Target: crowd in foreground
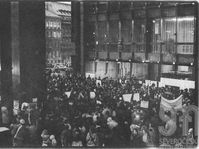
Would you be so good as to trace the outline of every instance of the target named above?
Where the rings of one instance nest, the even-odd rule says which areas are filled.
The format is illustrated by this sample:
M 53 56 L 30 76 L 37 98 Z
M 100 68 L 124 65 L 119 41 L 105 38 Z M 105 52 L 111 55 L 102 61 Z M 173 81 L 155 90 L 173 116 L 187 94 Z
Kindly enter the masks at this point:
M 60 73 L 59 69 L 55 71 L 49 70 L 46 73 L 48 96 L 43 108 L 45 115 L 42 119 L 39 114 L 39 109 L 30 108 L 30 105 L 26 104 L 22 107 L 20 112 L 16 116 L 15 120 L 11 126 L 11 133 L 13 146 L 30 146 L 65 147 L 147 147 L 157 147 L 163 145 L 160 141 L 161 136 L 158 131 L 158 126 L 165 125 L 165 122 L 161 121 L 159 117 L 160 100 L 161 95 L 168 99 L 174 99 L 183 93 L 183 106 L 194 104 L 194 90 L 183 90 L 167 87 L 156 87 L 154 83 L 148 87 L 143 80 L 139 80 L 134 77 L 129 79 L 123 78 L 116 80 L 109 78 L 103 78 L 105 79 L 86 77 L 71 71 L 71 70 Z M 133 94 L 138 92 L 140 95 L 140 100 L 136 101 L 132 100 L 129 102 L 124 101 L 122 94 Z M 177 121 L 177 130 L 174 135 L 170 136 L 173 138 L 180 138 L 182 135 L 181 121 Z M 140 101 L 149 101 L 148 109 L 140 107 Z M 186 137 L 193 137 L 191 130 Z M 95 96 L 91 97 L 89 92 L 94 92 Z M 176 147 L 176 144 L 171 145 L 167 144 L 165 146 Z M 165 113 L 169 117 L 171 115 L 169 111 Z M 180 144 L 184 148 L 187 144 Z M 178 112 L 179 116 L 182 113 Z M 65 92 L 71 92 L 69 94 Z

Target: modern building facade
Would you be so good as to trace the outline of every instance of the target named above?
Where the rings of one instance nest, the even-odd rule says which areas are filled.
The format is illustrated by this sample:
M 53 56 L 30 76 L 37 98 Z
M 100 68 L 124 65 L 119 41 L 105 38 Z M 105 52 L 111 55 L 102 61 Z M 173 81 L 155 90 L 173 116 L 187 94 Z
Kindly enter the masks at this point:
M 191 2 L 148 2 L 138 2 L 134 1 L 122 2 L 117 1 L 111 2 L 84 2 L 80 3 L 76 2 L 72 2 L 72 8 L 74 8 L 73 17 L 78 19 L 73 21 L 74 30 L 73 30 L 76 42 L 77 48 L 84 57 L 82 61 L 86 64 L 83 68 L 79 65 L 82 71 L 93 76 L 102 78 L 107 77 L 117 78 L 122 77 L 129 77 L 134 76 L 140 79 L 158 81 L 164 83 L 173 82 L 170 80 L 182 80 L 192 88 L 195 88 L 196 73 L 197 61 L 196 56 L 198 52 L 197 21 L 197 3 Z M 80 30 L 75 32 L 75 25 L 79 26 Z M 80 34 L 80 38 L 77 38 L 78 34 Z M 79 18 L 77 17 L 80 12 Z
M 75 45 L 72 41 L 71 43 L 71 5 L 70 3 L 52 2 L 47 2 L 45 3 L 46 7 L 46 43 L 49 48 L 51 54 L 47 54 L 49 55 L 47 57 L 49 62 L 54 64 L 57 63 L 63 63 L 71 65 L 71 56 L 75 55 Z M 50 28 L 49 20 L 53 21 L 52 22 L 52 26 Z M 53 26 L 53 22 L 55 23 Z M 51 34 L 48 33 L 51 32 Z
M 47 59 L 49 63 L 61 63 L 61 49 L 62 39 L 61 35 L 62 31 L 61 26 L 61 17 L 57 15 L 50 11 L 47 8 L 45 12 L 46 16 L 46 49 L 47 54 L 46 52 Z
M 73 24 L 72 35 L 72 39 L 76 44 L 76 51 L 77 57 L 75 61 L 77 70 L 103 77 L 109 74 L 116 78 L 121 75 L 121 66 L 126 65 L 126 70 L 124 76 L 134 75 L 143 79 L 145 75 L 147 79 L 159 78 L 163 78 L 164 72 L 168 72 L 173 70 L 174 78 L 180 76 L 178 71 L 183 70 L 188 73 L 193 72 L 187 78 L 191 80 L 195 80 L 195 86 L 197 94 L 194 98 L 198 99 L 198 81 L 199 75 L 198 62 L 198 13 L 199 15 L 198 3 L 184 2 L 174 2 L 170 3 L 161 1 L 161 3 L 157 2 L 151 4 L 147 2 L 128 2 L 124 3 L 116 2 L 108 2 L 104 3 L 98 2 L 72 2 L 72 20 Z M 0 102 L 1 106 L 7 106 L 11 115 L 13 111 L 13 101 L 17 99 L 31 100 L 33 98 L 38 98 L 39 105 L 42 107 L 46 97 L 46 84 L 44 72 L 46 67 L 45 62 L 46 58 L 45 13 L 45 1 L 21 1 L 17 2 L 5 1 L 0 1 L 0 18 L 3 20 L 0 24 L 0 29 L 1 33 L 0 38 L 0 69 L 1 76 L 0 83 Z M 24 91 L 27 96 L 21 96 Z M 125 10 L 123 10 L 123 4 L 125 4 Z M 161 74 L 157 77 L 153 77 L 157 74 Z M 128 31 L 124 26 L 128 26 Z M 156 72 L 156 68 L 161 71 Z M 128 14 L 121 15 L 126 12 Z M 155 11 L 151 14 L 150 11 Z M 125 18 L 124 21 L 120 18 Z M 155 13 L 157 11 L 162 13 Z

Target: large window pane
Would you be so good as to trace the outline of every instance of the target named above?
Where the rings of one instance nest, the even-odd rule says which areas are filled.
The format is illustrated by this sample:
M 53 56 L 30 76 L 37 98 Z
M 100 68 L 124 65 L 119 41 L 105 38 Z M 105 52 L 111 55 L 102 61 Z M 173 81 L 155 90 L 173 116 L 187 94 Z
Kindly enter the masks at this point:
M 193 54 L 193 43 L 192 45 L 182 44 L 178 44 L 177 49 L 177 53 L 182 54 Z
M 86 2 L 86 5 L 89 5 L 87 6 L 89 14 L 93 14 L 96 13 L 96 3 L 92 2 Z
M 86 31 L 87 35 L 86 33 L 86 39 L 85 37 L 86 41 L 86 46 L 87 50 L 94 50 L 95 48 L 95 40 L 96 36 L 95 27 L 95 22 L 89 22 L 88 27 L 87 29 L 86 27 Z
M 107 9 L 107 2 L 99 2 L 98 7 L 98 12 L 105 12 Z
M 132 21 L 130 20 L 122 20 L 121 25 L 121 29 L 122 35 L 121 33 L 123 43 L 126 43 L 131 42 L 132 27 Z
M 172 78 L 173 78 L 175 74 L 174 70 L 174 66 L 172 65 L 161 65 L 161 77 Z
M 122 77 L 128 77 L 126 78 L 130 77 L 130 63 L 126 62 L 122 62 L 120 66 L 121 74 Z
M 161 45 L 161 38 L 160 27 L 161 29 L 160 23 L 160 19 L 152 19 L 150 20 L 151 22 L 151 28 L 150 33 L 149 37 L 150 36 L 151 52 L 154 53 L 160 53 Z
M 109 4 L 109 11 L 111 12 L 115 12 L 119 11 L 119 2 L 114 1 L 116 2 L 112 1 L 110 1 Z
M 181 17 L 177 19 L 177 42 L 191 42 L 191 44 L 194 40 L 194 17 Z
M 148 74 L 148 64 L 144 63 L 132 63 L 132 69 L 133 67 L 132 72 L 132 76 L 134 76 L 139 79 L 146 79 Z
M 175 49 L 176 35 L 176 18 L 164 18 L 166 19 L 162 19 L 161 28 L 162 28 L 161 35 L 163 43 L 164 43 L 162 48 L 162 52 L 165 53 L 175 53 L 176 49 L 175 51 L 176 47 Z
M 134 23 L 134 32 L 133 30 L 134 34 L 134 37 L 133 37 L 135 44 L 135 51 L 138 52 L 144 52 L 145 50 L 145 33 L 146 29 L 145 20 L 135 20 Z
M 106 40 L 107 35 L 106 34 L 106 21 L 101 21 L 99 22 L 98 23 L 98 40 L 99 44 L 104 44 Z
M 118 39 L 119 27 L 119 21 L 117 20 L 113 20 L 109 22 L 109 27 L 110 25 L 109 30 L 109 39 L 111 43 L 118 43 Z
M 194 34 L 194 17 L 181 17 L 177 19 L 177 39 L 178 45 L 177 50 L 178 50 L 177 52 L 181 54 L 193 54 L 193 50 Z

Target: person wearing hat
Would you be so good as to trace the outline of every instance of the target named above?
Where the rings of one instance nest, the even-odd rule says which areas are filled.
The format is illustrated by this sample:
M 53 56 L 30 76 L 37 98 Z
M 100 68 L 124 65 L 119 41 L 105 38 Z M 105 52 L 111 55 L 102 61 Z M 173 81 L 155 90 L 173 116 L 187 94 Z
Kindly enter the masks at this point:
M 26 141 L 27 137 L 27 133 L 28 133 L 26 128 L 25 125 L 25 120 L 24 119 L 20 119 L 19 123 L 20 121 L 20 123 L 15 133 L 13 140 L 13 146 L 18 147 L 23 147 L 26 143 L 27 139 Z

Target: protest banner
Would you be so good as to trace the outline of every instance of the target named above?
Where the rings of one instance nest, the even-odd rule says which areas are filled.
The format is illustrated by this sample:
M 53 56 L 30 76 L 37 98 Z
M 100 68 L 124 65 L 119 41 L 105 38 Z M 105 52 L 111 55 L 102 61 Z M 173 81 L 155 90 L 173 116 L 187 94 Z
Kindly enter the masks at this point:
M 149 101 L 141 101 L 140 107 L 144 108 L 148 108 L 149 106 Z
M 123 94 L 123 100 L 127 102 L 131 102 L 132 94 Z
M 134 93 L 133 98 L 134 101 L 139 101 L 140 99 L 140 94 L 138 93 Z
M 67 91 L 69 92 L 65 92 L 65 96 L 66 94 L 68 98 L 70 97 L 71 93 L 71 91 Z
M 164 108 L 166 110 L 170 110 L 172 107 L 177 110 L 178 109 L 182 109 L 182 101 L 183 95 L 180 95 L 179 97 L 173 100 L 169 100 L 165 98 L 162 96 L 161 97 L 161 101 L 160 106 Z
M 95 98 L 95 92 L 90 92 L 90 98 L 93 99 Z
M 98 85 L 98 83 L 101 87 L 101 80 L 96 80 L 96 85 Z

